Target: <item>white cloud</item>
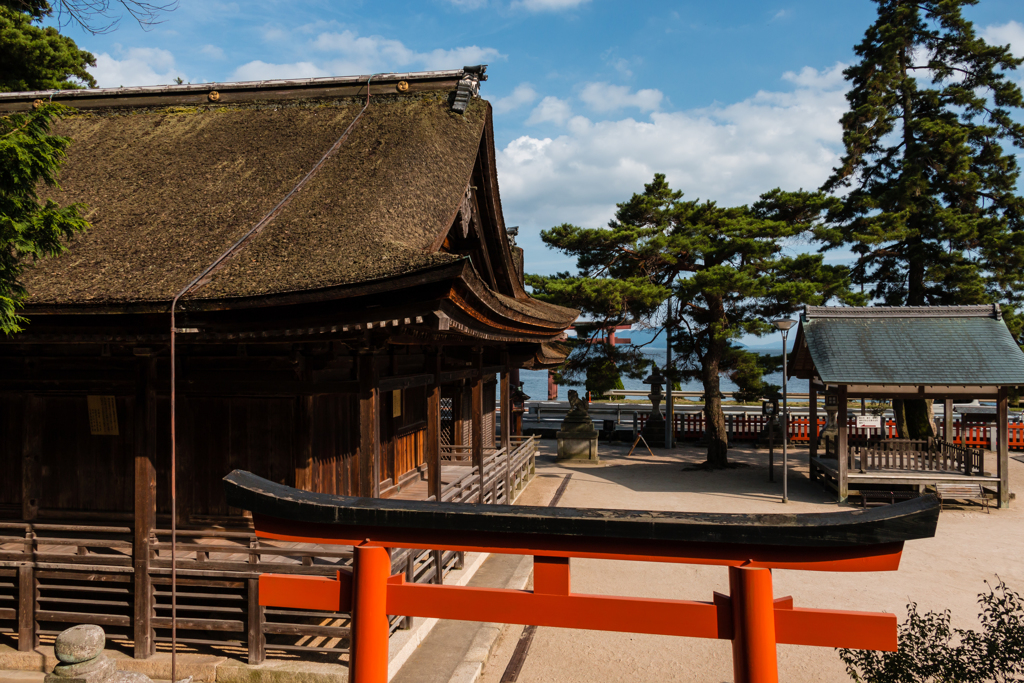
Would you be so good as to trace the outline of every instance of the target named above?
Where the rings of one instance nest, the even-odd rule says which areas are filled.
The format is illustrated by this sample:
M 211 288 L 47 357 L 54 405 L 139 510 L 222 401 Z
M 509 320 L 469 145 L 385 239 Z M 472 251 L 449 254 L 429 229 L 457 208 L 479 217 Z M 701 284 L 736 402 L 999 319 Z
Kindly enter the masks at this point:
M 508 96 L 492 101 L 492 105 L 495 112 L 499 114 L 505 113 L 526 105 L 532 104 L 537 99 L 538 95 L 532 86 L 528 83 L 520 83 Z
M 288 64 L 268 64 L 259 60 L 238 67 L 232 77 L 237 80 L 247 79 L 258 70 L 273 74 L 272 78 L 296 78 L 316 76 L 369 74 L 390 71 L 457 69 L 464 66 L 497 61 L 507 58 L 495 48 L 470 46 L 419 52 L 406 46 L 400 41 L 379 36 L 361 36 L 350 30 L 337 31 L 324 31 L 317 33 L 303 46 L 306 52 L 313 51 L 322 56 L 318 59 Z M 285 39 L 271 28 L 264 31 L 264 38 L 277 42 Z M 298 28 L 298 34 L 308 33 L 311 27 Z
M 551 122 L 562 126 L 570 117 L 572 113 L 570 104 L 566 101 L 553 96 L 546 96 L 531 113 L 526 122 L 527 125 L 533 125 L 546 122 Z
M 287 64 L 271 64 L 256 60 L 238 67 L 232 74 L 231 81 L 254 81 L 276 79 L 314 78 L 333 75 L 310 62 L 299 62 Z
M 655 89 L 645 89 L 632 93 L 627 86 L 620 86 L 602 82 L 586 84 L 582 90 L 579 97 L 592 109 L 599 112 L 613 111 L 629 107 L 635 107 L 643 111 L 653 111 L 659 109 L 663 98 L 663 93 Z
M 511 4 L 513 8 L 520 8 L 535 12 L 552 11 L 557 11 L 575 8 L 590 1 L 588 0 L 517 0 Z
M 782 79 L 803 88 L 826 89 L 833 89 L 842 86 L 844 81 L 843 71 L 848 67 L 845 63 L 837 62 L 834 66 L 820 71 L 806 65 L 799 73 L 788 71 L 783 74 Z
M 219 60 L 224 59 L 225 55 L 223 48 L 213 45 L 205 45 L 200 49 L 200 53 L 212 59 Z
M 487 2 L 487 0 L 448 0 L 451 4 L 462 9 L 469 10 L 474 10 L 484 6 Z
M 155 48 L 131 48 L 125 49 L 115 45 L 118 59 L 107 53 L 101 53 L 96 56 L 97 66 L 90 69 L 100 87 L 122 87 L 170 84 L 178 77 L 188 80 L 184 73 L 176 67 L 173 54 L 166 50 Z
M 498 154 L 504 212 L 508 221 L 519 223 L 528 231 L 566 222 L 597 228 L 612 218 L 614 204 L 641 190 L 657 171 L 666 174 L 673 187 L 684 191 L 688 198 L 712 199 L 723 205 L 747 204 L 774 187 L 811 189 L 820 186 L 837 163 L 842 146 L 839 119 L 846 110 L 845 83 L 835 76 L 842 64 L 820 72 L 812 69 L 784 77 L 798 86 L 789 92 L 760 92 L 738 103 L 676 112 L 652 112 L 648 117 L 595 122 L 580 116 L 569 118 L 569 104 L 549 96 L 535 109 L 530 119 L 566 122 L 566 132 L 556 137 L 523 136 L 507 144 Z
M 1024 57 L 1024 25 L 1012 20 L 1007 23 L 1002 25 L 993 25 L 985 28 L 980 32 L 984 40 L 990 44 L 1001 46 L 1010 45 L 1013 54 L 1018 57 Z

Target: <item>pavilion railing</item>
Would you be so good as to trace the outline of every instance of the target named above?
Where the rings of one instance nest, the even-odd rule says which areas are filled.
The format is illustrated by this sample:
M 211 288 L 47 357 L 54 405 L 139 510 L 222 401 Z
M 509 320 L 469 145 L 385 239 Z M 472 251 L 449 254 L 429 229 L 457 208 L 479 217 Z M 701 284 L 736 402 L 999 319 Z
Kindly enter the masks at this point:
M 983 455 L 982 450 L 949 443 L 938 438 L 918 439 L 852 439 L 848 440 L 847 469 L 863 472 L 871 470 L 886 470 L 962 472 L 967 475 L 981 474 L 983 469 Z M 836 459 L 838 452 L 835 437 L 825 437 L 825 457 Z

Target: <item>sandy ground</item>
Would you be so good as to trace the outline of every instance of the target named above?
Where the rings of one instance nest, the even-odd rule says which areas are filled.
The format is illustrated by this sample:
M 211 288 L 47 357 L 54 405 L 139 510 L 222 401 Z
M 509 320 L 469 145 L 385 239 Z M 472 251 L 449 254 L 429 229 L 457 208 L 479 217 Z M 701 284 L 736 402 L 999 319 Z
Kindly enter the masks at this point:
M 998 576 L 1019 592 L 1024 592 L 1024 501 L 1013 501 L 1010 509 L 986 513 L 977 507 L 943 510 L 935 539 L 908 542 L 899 571 L 879 573 L 831 573 L 776 570 L 774 574 L 775 595 L 793 595 L 796 606 L 894 612 L 902 621 L 908 602 L 917 602 L 921 611 L 951 609 L 954 626 L 967 627 L 977 625 L 976 595 Z M 750 467 L 715 472 L 683 471 L 684 466 L 704 460 L 700 449 L 661 450 L 625 458 L 627 448 L 601 444 L 602 468 L 559 467 L 554 460 L 554 441 L 543 441 L 537 479 L 526 490 L 532 504 L 545 504 L 566 474 L 573 475 L 559 506 L 629 509 L 727 512 L 777 512 L 782 508 L 779 458 L 775 484 L 767 481 L 767 451 L 737 449 L 730 452 L 731 459 Z M 519 678 L 519 683 L 619 681 L 658 681 L 715 682 L 732 680 L 730 642 L 551 628 L 539 628 Z M 713 591 L 729 592 L 726 568 L 592 560 L 572 560 L 573 592 L 710 600 Z M 835 649 L 779 645 L 780 680 L 790 682 L 850 681 Z M 831 493 L 807 478 L 807 449 L 796 448 L 791 455 L 789 512 L 823 512 L 837 509 Z M 506 626 L 480 681 L 499 683 L 522 631 L 522 626 Z M 1010 458 L 1010 482 L 1024 482 L 1024 463 Z

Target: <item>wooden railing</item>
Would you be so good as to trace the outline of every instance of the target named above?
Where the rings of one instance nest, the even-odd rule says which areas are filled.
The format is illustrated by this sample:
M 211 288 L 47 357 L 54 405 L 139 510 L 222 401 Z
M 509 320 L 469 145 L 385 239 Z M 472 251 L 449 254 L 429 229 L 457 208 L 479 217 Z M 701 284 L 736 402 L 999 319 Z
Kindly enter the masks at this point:
M 982 473 L 983 467 L 983 451 L 931 438 L 923 440 L 901 439 L 876 439 L 849 439 L 846 456 L 848 469 L 863 472 L 870 470 L 957 471 L 969 475 Z M 825 458 L 837 459 L 837 445 L 834 437 L 825 437 Z
M 761 415 L 725 414 L 726 428 L 730 441 L 755 441 L 764 430 L 768 418 Z M 955 421 L 953 431 L 953 444 L 985 449 L 993 448 L 990 436 L 991 425 Z M 683 440 L 694 440 L 704 437 L 705 427 L 703 413 L 688 412 L 674 414 L 675 438 Z M 883 430 L 886 439 L 897 439 L 896 422 L 891 419 L 886 420 L 885 428 L 857 428 L 855 416 L 848 419 L 848 432 L 851 438 L 878 438 Z M 809 443 L 810 417 L 791 416 L 789 422 L 790 443 Z M 1012 450 L 1024 450 L 1024 423 L 1013 423 L 1008 425 L 1008 447 Z M 637 425 L 641 430 L 649 417 L 641 413 L 637 418 Z M 825 417 L 817 417 L 818 433 L 827 425 Z M 936 428 L 942 434 L 944 422 L 942 418 L 936 418 Z
M 460 478 L 445 485 L 442 491 L 442 502 L 508 504 L 513 501 L 535 471 L 535 462 L 539 437 L 535 436 L 523 437 L 512 436 L 510 440 L 511 451 L 504 448 L 484 451 L 482 483 L 479 471 L 475 466 L 467 470 Z M 449 462 L 470 465 L 471 457 L 465 457 L 460 447 L 442 447 L 442 463 Z M 449 459 L 445 459 L 445 449 L 451 449 Z M 481 482 L 483 493 L 481 501 Z
M 352 548 L 289 543 L 279 544 L 256 538 L 251 530 L 237 527 L 233 529 L 179 529 L 177 547 L 177 615 L 178 641 L 184 645 L 247 650 L 249 663 L 263 662 L 268 650 L 278 657 L 293 652 L 328 652 L 343 655 L 349 648 L 349 614 L 309 610 L 263 609 L 258 604 L 258 578 L 263 573 L 334 577 L 338 569 L 351 565 Z M 40 636 L 53 636 L 74 624 L 89 623 L 101 625 L 111 640 L 132 641 L 136 624 L 133 538 L 130 526 L 66 525 L 5 522 L 0 523 L 0 632 L 17 634 L 20 649 L 30 650 L 38 645 Z M 171 628 L 170 531 L 158 528 L 148 542 L 150 585 L 149 631 L 156 642 L 169 641 Z M 444 572 L 463 566 L 461 553 L 398 549 L 393 554 L 393 573 L 403 573 L 410 582 L 440 582 Z M 406 620 L 396 617 L 392 628 L 401 628 Z

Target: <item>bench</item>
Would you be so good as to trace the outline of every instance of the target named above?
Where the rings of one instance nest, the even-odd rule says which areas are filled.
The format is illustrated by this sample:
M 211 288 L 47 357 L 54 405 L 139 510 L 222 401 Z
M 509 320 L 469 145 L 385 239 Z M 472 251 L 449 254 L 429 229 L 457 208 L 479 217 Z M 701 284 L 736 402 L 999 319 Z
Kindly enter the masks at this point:
M 979 483 L 935 483 L 935 489 L 936 493 L 940 499 L 940 503 L 944 505 L 946 499 L 957 500 L 980 501 L 984 506 L 987 512 L 989 512 L 989 497 L 985 492 L 983 486 Z

